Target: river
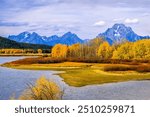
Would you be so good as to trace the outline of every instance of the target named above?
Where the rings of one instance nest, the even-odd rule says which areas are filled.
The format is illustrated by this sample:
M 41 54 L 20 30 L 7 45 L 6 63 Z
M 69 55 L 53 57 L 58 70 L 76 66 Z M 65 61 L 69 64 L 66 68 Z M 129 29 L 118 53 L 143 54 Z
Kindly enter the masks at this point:
M 27 88 L 27 84 L 30 83 L 34 83 L 39 77 L 44 76 L 49 79 L 55 81 L 59 86 L 65 90 L 63 98 L 65 100 L 90 100 L 88 99 L 95 100 L 143 100 L 149 100 L 150 98 L 150 81 L 133 81 L 118 83 L 112 83 L 100 85 L 92 85 L 81 87 L 75 87 L 69 86 L 64 82 L 62 81 L 64 80 L 57 75 L 53 75 L 58 72 L 54 71 L 46 70 L 20 70 L 3 67 L 0 67 L 0 100 L 6 100 L 10 99 L 10 97 L 15 95 L 17 97 L 16 98 Z M 0 64 L 7 62 L 13 61 L 18 59 L 25 58 L 23 57 L 0 57 Z

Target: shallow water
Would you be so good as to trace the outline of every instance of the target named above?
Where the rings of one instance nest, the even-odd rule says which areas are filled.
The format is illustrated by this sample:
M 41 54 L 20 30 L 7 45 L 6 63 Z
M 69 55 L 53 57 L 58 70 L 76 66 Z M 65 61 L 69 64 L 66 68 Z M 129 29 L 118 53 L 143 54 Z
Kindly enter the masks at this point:
M 43 76 L 56 82 L 59 86 L 65 90 L 64 94 L 63 99 L 75 99 L 75 100 L 79 99 L 86 100 L 84 99 L 101 100 L 114 100 L 119 99 L 124 100 L 128 99 L 129 100 L 136 99 L 140 100 L 145 99 L 150 99 L 150 81 L 134 81 L 119 83 L 112 83 L 100 85 L 93 85 L 81 87 L 75 87 L 69 86 L 65 83 L 64 83 L 62 78 L 61 78 L 57 75 L 52 75 L 58 72 L 55 71 L 45 70 L 40 71 L 36 70 L 18 70 L 4 67 L 0 67 L 0 99 L 8 99 L 15 94 L 16 97 L 18 97 L 21 93 L 26 88 L 28 83 L 34 83 L 39 77 Z M 11 61 L 23 58 L 24 57 L 0 57 L 0 64 Z
M 41 70 L 43 71 L 35 70 L 20 70 L 3 67 L 0 67 L 0 99 L 8 99 L 15 94 L 17 98 L 20 95 L 23 90 L 24 92 L 24 90 L 27 86 L 27 84 L 32 83 L 34 83 L 36 80 L 37 79 L 42 76 L 45 76 L 46 78 L 50 78 L 56 82 L 60 85 L 60 83 L 62 79 L 58 78 L 60 77 L 52 74 L 56 73 L 55 71 L 51 71 Z M 12 61 L 23 58 L 24 57 L 0 57 L 0 64 L 10 61 Z M 61 86 L 63 86 L 63 82 L 62 81 Z

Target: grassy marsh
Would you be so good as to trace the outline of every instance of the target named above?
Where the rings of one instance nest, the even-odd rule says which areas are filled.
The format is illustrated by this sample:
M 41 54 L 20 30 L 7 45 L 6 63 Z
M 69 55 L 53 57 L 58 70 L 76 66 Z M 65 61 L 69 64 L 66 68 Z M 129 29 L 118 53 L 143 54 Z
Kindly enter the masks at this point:
M 48 70 L 65 71 L 62 73 L 58 73 L 59 76 L 63 78 L 66 83 L 71 86 L 79 87 L 87 85 L 99 84 L 117 82 L 121 82 L 133 80 L 149 80 L 150 78 L 150 74 L 149 69 L 150 71 L 150 65 L 149 63 L 131 64 L 118 64 L 94 63 L 74 62 L 64 62 L 52 63 L 52 62 L 53 60 L 50 61 L 51 63 L 43 64 L 35 63 L 39 60 L 37 58 L 33 58 L 37 61 L 32 64 L 30 59 L 25 59 L 25 60 L 29 60 L 29 63 L 27 63 L 27 61 L 24 63 L 24 58 L 23 60 L 19 60 L 18 64 L 17 61 L 4 64 L 2 66 L 18 69 L 38 70 Z M 146 70 L 146 72 L 140 72 L 135 69 L 136 68 L 140 68 Z M 45 59 L 46 61 L 48 60 L 46 59 Z

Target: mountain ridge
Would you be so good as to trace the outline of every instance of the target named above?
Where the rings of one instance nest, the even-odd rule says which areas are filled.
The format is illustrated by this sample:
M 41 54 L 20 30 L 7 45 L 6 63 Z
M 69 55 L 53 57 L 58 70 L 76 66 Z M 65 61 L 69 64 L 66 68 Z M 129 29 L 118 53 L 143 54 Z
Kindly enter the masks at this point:
M 30 43 L 35 44 L 45 44 L 50 46 L 54 46 L 54 45 L 59 43 L 62 44 L 71 45 L 77 43 L 81 43 L 85 42 L 76 35 L 76 34 L 69 32 L 68 32 L 61 36 L 60 37 L 56 35 L 53 35 L 48 37 L 44 36 L 40 36 L 40 35 L 34 32 L 32 33 L 27 32 L 23 32 L 17 35 L 10 35 L 8 38 L 15 41 L 20 42 Z
M 71 45 L 77 43 L 86 43 L 90 40 L 84 40 L 78 37 L 75 33 L 69 32 L 68 32 L 61 36 L 53 35 L 48 37 L 46 36 L 41 36 L 38 34 L 34 32 L 30 33 L 31 32 L 23 32 L 17 35 L 10 35 L 8 38 L 15 41 L 20 42 L 35 44 L 43 44 L 51 46 L 54 46 L 56 44 L 62 44 Z M 104 32 L 97 35 L 96 37 L 101 37 L 105 39 L 111 46 L 114 43 L 120 43 L 124 41 L 134 42 L 138 40 L 140 40 L 146 38 L 150 38 L 150 36 L 141 36 L 137 34 L 133 31 L 131 27 L 128 27 L 123 24 L 122 24 L 116 23 L 118 24 L 114 24 L 111 28 L 109 28 Z

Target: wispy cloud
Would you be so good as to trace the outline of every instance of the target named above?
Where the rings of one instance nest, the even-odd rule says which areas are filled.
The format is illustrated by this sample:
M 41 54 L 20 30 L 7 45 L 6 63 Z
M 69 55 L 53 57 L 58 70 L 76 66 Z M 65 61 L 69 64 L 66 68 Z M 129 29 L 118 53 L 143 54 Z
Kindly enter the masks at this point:
M 123 18 L 116 18 L 112 20 L 115 22 L 119 22 L 123 20 Z
M 0 26 L 8 26 L 8 27 L 12 26 L 16 27 L 17 26 L 27 26 L 29 24 L 25 22 L 24 23 L 22 22 L 23 23 L 19 22 L 0 22 Z
M 94 22 L 94 26 L 105 26 L 106 24 L 106 22 L 101 20 L 102 21 L 99 21 L 95 23 Z
M 127 18 L 127 20 L 126 18 L 124 22 L 127 24 L 135 24 L 139 23 L 139 19 L 135 18 L 133 19 Z

